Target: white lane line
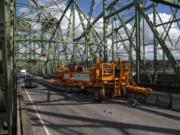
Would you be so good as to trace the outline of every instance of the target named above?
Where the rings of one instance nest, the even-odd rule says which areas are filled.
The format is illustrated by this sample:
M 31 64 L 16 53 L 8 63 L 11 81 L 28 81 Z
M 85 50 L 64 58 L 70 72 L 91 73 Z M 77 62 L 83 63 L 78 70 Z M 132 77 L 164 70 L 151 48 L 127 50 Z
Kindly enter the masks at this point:
M 45 130 L 46 135 L 50 135 L 50 134 L 46 126 L 45 125 L 44 121 L 42 120 L 41 116 L 38 111 L 37 107 L 34 105 L 32 100 L 27 90 L 25 88 L 25 91 L 32 105 L 34 110 L 35 110 L 39 120 L 40 120 L 41 125 L 42 125 L 44 130 Z

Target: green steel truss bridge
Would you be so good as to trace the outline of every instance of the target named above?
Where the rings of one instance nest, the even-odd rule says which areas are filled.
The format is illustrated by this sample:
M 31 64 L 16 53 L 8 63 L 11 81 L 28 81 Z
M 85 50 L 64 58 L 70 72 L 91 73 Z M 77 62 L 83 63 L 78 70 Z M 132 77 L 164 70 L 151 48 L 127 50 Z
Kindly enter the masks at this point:
M 159 72 L 170 72 L 180 75 L 180 66 L 179 62 L 180 58 L 180 0 L 26 0 L 1 0 L 0 7 L 0 134 L 4 132 L 12 135 L 13 127 L 14 111 L 16 83 L 15 73 L 19 69 L 25 68 L 37 75 L 51 74 L 55 72 L 59 64 L 67 65 L 73 63 L 78 63 L 84 65 L 86 69 L 90 68 L 94 63 L 95 56 L 99 56 L 103 62 L 114 61 L 120 58 L 128 62 L 132 65 L 132 71 L 136 73 L 137 82 L 139 82 L 141 73 L 146 73 L 151 72 L 154 76 L 153 80 L 156 80 L 156 74 Z M 5 124 L 8 128 L 3 129 L 1 123 Z M 151 66 L 147 67 L 148 62 Z M 167 62 L 169 67 L 167 68 Z

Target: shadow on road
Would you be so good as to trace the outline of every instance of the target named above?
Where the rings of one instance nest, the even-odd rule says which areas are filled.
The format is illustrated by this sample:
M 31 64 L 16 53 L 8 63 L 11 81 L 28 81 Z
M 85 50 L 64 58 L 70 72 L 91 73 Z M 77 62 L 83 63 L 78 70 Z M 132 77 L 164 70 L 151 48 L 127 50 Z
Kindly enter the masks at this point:
M 120 122 L 111 121 L 105 120 L 86 117 L 80 116 L 75 116 L 62 113 L 58 112 L 54 112 L 44 111 L 38 110 L 39 114 L 40 114 L 48 116 L 44 118 L 53 117 L 54 117 L 69 121 L 74 121 L 82 123 L 83 124 L 72 124 L 74 123 L 63 124 L 63 120 L 60 124 L 53 123 L 47 120 L 48 119 L 43 119 L 44 122 L 46 126 L 63 134 L 68 135 L 83 135 L 81 134 L 85 133 L 78 130 L 80 128 L 87 128 L 102 129 L 100 128 L 114 129 L 125 135 L 132 135 L 132 133 L 128 130 L 135 130 L 153 132 L 154 134 L 158 133 L 165 134 L 180 135 L 180 129 L 178 129 L 164 128 L 157 125 L 155 126 L 151 126 L 136 124 Z M 56 91 L 50 89 L 46 90 L 47 91 L 43 93 L 47 98 L 43 101 L 33 101 L 33 104 L 40 106 L 49 105 L 53 106 L 54 105 L 64 106 L 73 105 L 86 105 L 84 104 L 93 105 L 97 103 L 94 103 L 94 100 L 91 92 L 83 93 L 79 91 Z M 176 120 L 180 120 L 180 117 L 165 112 L 161 112 L 152 108 L 144 107 L 140 105 L 139 107 L 134 109 L 136 109 L 149 113 L 154 114 L 170 119 Z M 129 102 L 122 100 L 111 100 L 107 98 L 102 104 L 117 104 L 130 107 Z M 61 97 L 57 99 L 51 99 L 52 94 L 53 95 L 60 95 Z M 32 113 L 36 113 L 36 111 L 30 108 L 26 110 Z M 33 126 L 42 126 L 41 123 L 34 122 Z M 44 89 L 38 90 L 36 92 L 35 88 L 33 91 L 38 93 L 42 91 L 44 91 Z M 32 117 L 31 120 L 33 121 L 37 121 L 37 119 Z M 27 102 L 27 105 L 33 105 L 29 102 Z M 66 101 L 68 100 L 71 102 L 60 102 L 62 101 Z M 50 92 L 54 91 L 54 93 Z
M 104 120 L 95 119 L 86 117 L 77 116 L 62 114 L 58 112 L 58 113 L 51 112 L 45 111 L 39 111 L 41 110 L 37 111 L 41 114 L 49 116 L 51 116 L 64 119 L 65 120 L 79 121 L 83 123 L 81 124 L 63 124 L 63 121 L 62 124 L 56 124 L 52 123 L 47 120 L 44 120 L 46 126 L 56 130 L 57 129 L 59 128 L 66 129 L 67 127 L 68 131 L 70 127 L 72 129 L 79 128 L 109 128 L 118 130 L 126 135 L 132 135 L 127 131 L 128 129 L 133 130 L 148 131 L 156 133 L 169 134 L 178 135 L 180 134 L 180 130 L 168 128 L 164 128 L 155 126 L 148 126 L 136 124 L 127 123 L 110 121 Z M 29 112 L 36 112 L 32 109 L 28 109 Z M 34 126 L 42 126 L 39 124 L 34 124 Z

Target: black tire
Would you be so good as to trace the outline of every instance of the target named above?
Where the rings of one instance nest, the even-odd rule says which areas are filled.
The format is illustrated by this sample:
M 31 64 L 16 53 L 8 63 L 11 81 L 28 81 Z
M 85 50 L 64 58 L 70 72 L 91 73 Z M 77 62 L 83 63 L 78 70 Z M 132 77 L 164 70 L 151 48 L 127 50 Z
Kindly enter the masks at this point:
M 125 98 L 127 94 L 127 92 L 125 86 L 122 86 L 121 91 L 121 97 Z
M 105 95 L 110 98 L 111 96 L 111 90 L 106 90 L 106 91 Z
M 115 99 L 116 96 L 115 95 L 114 90 L 111 90 L 110 94 L 112 95 L 110 97 L 113 99 Z
M 103 101 L 103 94 L 102 90 L 95 90 L 94 93 L 94 98 L 95 102 L 98 102 L 99 103 Z
M 84 95 L 86 95 L 87 91 L 85 90 L 80 90 L 80 93 Z

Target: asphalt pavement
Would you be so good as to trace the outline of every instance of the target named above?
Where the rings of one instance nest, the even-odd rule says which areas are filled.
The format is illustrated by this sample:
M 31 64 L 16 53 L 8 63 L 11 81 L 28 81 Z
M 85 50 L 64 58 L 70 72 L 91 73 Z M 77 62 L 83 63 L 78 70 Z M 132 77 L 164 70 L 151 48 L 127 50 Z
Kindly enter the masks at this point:
M 115 100 L 110 99 L 106 99 L 103 103 L 95 103 L 91 94 L 87 93 L 82 93 L 77 90 L 76 91 L 62 92 L 61 90 L 55 91 L 43 86 L 39 84 L 39 88 L 28 89 L 24 89 L 24 94 L 25 102 L 27 106 L 27 110 L 30 117 L 31 122 L 33 129 L 34 135 L 164 135 L 168 134 L 175 135 L 180 135 L 180 113 L 172 110 L 164 109 L 159 108 L 154 106 L 138 105 L 137 108 L 132 108 L 129 102 L 122 99 Z

